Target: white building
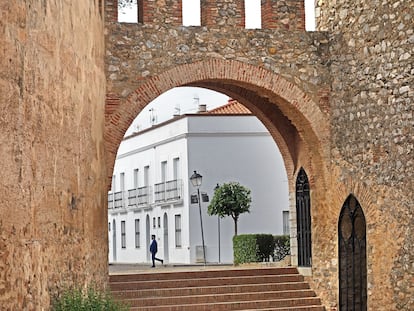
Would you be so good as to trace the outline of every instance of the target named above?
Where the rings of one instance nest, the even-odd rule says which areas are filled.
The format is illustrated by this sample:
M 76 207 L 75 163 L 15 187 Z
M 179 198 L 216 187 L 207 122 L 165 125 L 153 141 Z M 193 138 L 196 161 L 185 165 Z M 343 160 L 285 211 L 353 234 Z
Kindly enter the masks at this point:
M 231 100 L 228 104 L 208 112 L 183 115 L 124 138 L 119 148 L 114 170 L 112 188 L 108 195 L 109 263 L 138 263 L 150 261 L 149 247 L 151 234 L 155 234 L 158 242 L 158 256 L 168 263 L 190 263 L 203 262 L 201 226 L 198 204 L 191 204 L 190 197 L 197 192 L 188 178 L 196 171 L 204 177 L 199 191 L 212 198 L 215 186 L 226 182 L 235 181 L 250 189 L 252 198 L 251 212 L 240 216 L 238 227 L 238 234 L 252 233 L 288 234 L 288 212 L 289 208 L 287 176 L 281 156 L 276 144 L 262 123 L 243 106 Z M 208 216 L 207 211 L 208 203 L 202 202 L 202 218 L 207 262 L 231 263 L 233 259 L 232 240 L 234 229 L 233 220 L 229 217 L 220 219 L 216 216 Z

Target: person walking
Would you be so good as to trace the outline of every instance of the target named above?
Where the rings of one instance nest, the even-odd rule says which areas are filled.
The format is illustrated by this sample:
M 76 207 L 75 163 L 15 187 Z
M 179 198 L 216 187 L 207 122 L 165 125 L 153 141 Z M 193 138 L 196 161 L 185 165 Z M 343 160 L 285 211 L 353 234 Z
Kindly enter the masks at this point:
M 151 236 L 152 240 L 150 247 L 150 250 L 152 258 L 152 268 L 155 268 L 155 260 L 160 261 L 162 265 L 163 264 L 163 260 L 155 257 L 158 250 L 157 245 L 156 238 L 155 240 L 155 235 L 153 235 Z

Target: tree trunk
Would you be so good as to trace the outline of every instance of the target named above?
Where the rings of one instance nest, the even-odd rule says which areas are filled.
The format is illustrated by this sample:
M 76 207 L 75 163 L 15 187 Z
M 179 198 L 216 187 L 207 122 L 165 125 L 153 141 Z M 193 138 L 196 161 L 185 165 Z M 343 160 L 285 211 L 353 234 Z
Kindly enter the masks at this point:
M 238 226 L 237 228 L 238 223 L 238 219 L 234 219 L 234 235 L 237 236 Z

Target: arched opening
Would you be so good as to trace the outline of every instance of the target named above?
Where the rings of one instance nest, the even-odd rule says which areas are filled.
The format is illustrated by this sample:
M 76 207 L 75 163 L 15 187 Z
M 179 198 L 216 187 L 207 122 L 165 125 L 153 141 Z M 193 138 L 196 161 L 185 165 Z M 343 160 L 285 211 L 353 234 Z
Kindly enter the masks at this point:
M 320 171 L 318 182 L 323 183 L 323 176 L 324 168 L 322 159 L 324 151 L 323 147 L 324 136 L 328 134 L 327 130 L 328 126 L 324 115 L 315 102 L 295 85 L 264 69 L 234 61 L 224 61 L 215 59 L 196 63 L 178 66 L 148 80 L 142 84 L 125 100 L 120 102 L 119 106 L 108 115 L 107 144 L 112 168 L 119 144 L 127 128 L 138 114 L 156 97 L 174 87 L 185 86 L 200 87 L 217 91 L 235 99 L 252 112 L 262 123 L 278 145 L 287 175 L 286 179 L 292 192 L 295 187 L 294 172 L 304 164 L 312 170 Z M 199 231 L 185 236 L 177 224 L 184 224 L 190 220 L 187 216 L 176 213 L 181 221 L 176 223 L 176 227 L 170 229 L 175 231 L 176 247 L 185 247 L 189 243 L 184 239 L 191 236 L 196 237 Z M 212 194 L 212 190 L 219 180 L 210 180 L 210 185 L 206 184 L 208 193 Z M 190 170 L 199 170 L 199 165 L 195 162 L 188 166 Z M 181 175 L 182 181 L 190 176 L 188 172 Z M 211 157 L 211 151 L 198 158 L 203 159 L 207 156 Z M 172 162 L 167 159 L 158 159 L 162 161 Z M 190 193 L 186 193 L 183 197 L 189 197 Z M 182 234 L 180 242 L 176 238 Z M 162 231 L 156 235 L 162 237 Z M 219 241 L 217 235 L 213 240 Z M 160 173 L 163 165 L 159 165 Z M 194 249 L 193 256 L 197 255 Z
M 339 310 L 348 310 L 363 311 L 367 310 L 367 277 L 366 238 L 366 223 L 364 214 L 361 206 L 356 198 L 351 194 L 345 201 L 340 213 L 338 225 L 339 253 Z
M 312 263 L 311 223 L 311 209 L 310 190 L 309 181 L 305 171 L 302 167 L 299 171 L 296 181 L 296 211 L 297 233 L 297 242 L 298 264 L 299 267 L 311 267 Z
M 144 216 L 142 211 L 148 213 L 151 230 L 150 234 L 155 234 L 159 243 L 159 256 L 170 263 L 181 264 L 203 262 L 203 256 L 197 205 L 189 203 L 189 198 L 196 190 L 189 182 L 189 174 L 195 169 L 203 173 L 204 181 L 200 190 L 203 199 L 201 203 L 206 241 L 207 263 L 233 263 L 232 238 L 234 231 L 232 219 L 227 217 L 222 219 L 207 214 L 206 196 L 213 197 L 214 187 L 218 184 L 234 181 L 240 182 L 254 193 L 251 213 L 242 215 L 239 222 L 240 234 L 255 233 L 283 234 L 283 221 L 289 218 L 283 214 L 289 211 L 288 180 L 282 158 L 273 139 L 261 122 L 239 103 L 221 94 L 202 88 L 179 87 L 165 92 L 143 109 L 127 131 L 119 149 L 113 174 L 115 183 L 120 182 L 124 176 L 125 188 L 124 203 L 118 205 L 114 210 L 111 198 L 122 195 L 114 193 L 112 189 L 121 188 L 114 185 L 109 193 L 109 218 L 126 218 L 127 227 L 131 217 L 138 219 Z M 118 249 L 124 255 L 119 263 L 145 262 L 147 249 L 133 249 L 127 245 L 127 249 Z M 140 199 L 143 186 L 150 190 L 149 200 Z M 188 131 L 182 129 L 184 125 L 189 127 Z M 153 183 L 144 182 L 151 179 Z

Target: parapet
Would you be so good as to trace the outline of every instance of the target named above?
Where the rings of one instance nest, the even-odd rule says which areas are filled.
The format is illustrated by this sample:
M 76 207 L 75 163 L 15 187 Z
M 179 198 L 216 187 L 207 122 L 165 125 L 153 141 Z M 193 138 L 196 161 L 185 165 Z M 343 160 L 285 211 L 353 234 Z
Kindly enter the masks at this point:
M 305 30 L 305 17 L 304 0 L 261 0 L 261 17 L 263 29 L 278 29 L 301 30 Z M 214 27 L 221 27 L 225 26 L 234 27 L 245 28 L 245 9 L 244 0 L 200 0 L 201 20 L 201 26 Z M 138 23 L 143 24 L 167 24 L 175 26 L 182 25 L 182 0 L 138 0 Z M 112 22 L 116 22 L 118 17 L 118 0 L 106 0 L 106 4 L 105 8 L 107 21 Z

